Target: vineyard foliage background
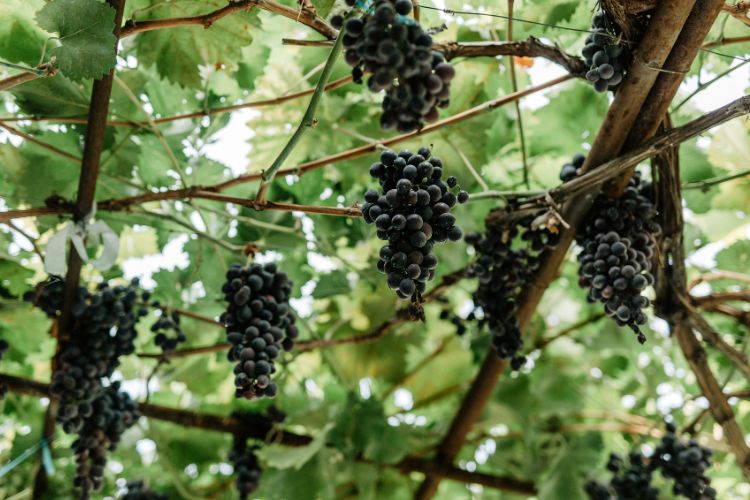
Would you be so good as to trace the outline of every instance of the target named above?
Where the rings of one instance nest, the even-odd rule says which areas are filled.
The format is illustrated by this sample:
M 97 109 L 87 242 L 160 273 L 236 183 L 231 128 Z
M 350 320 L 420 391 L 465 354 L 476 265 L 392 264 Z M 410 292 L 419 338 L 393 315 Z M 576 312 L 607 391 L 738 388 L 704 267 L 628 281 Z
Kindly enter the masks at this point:
M 461 280 L 443 292 L 448 304 L 427 303 L 425 323 L 402 322 L 378 334 L 378 327 L 403 307 L 374 267 L 379 247 L 373 228 L 355 217 L 255 209 L 221 201 L 185 198 L 132 205 L 125 210 L 99 210 L 96 216 L 121 236 L 118 263 L 104 274 L 84 265 L 82 282 L 139 277 L 160 303 L 214 319 L 221 313 L 224 272 L 231 263 L 244 261 L 248 244 L 257 248 L 256 261 L 275 261 L 292 279 L 302 341 L 322 341 L 283 357 L 276 405 L 288 414 L 284 429 L 315 438 L 302 448 L 276 444 L 272 434 L 259 454 L 265 466 L 258 498 L 411 498 L 423 475 L 388 466 L 408 457 L 430 459 L 489 347 L 488 335 L 471 324 L 463 337 L 438 316 L 444 307 L 465 316 L 475 283 Z M 718 454 L 710 473 L 720 498 L 747 498 L 750 492 L 717 424 L 703 410 L 709 406 L 665 321 L 654 317 L 646 327 L 647 343 L 641 347 L 629 331 L 616 328 L 577 286 L 577 265 L 571 252 L 523 335 L 530 362 L 519 373 L 505 373 L 455 461 L 458 468 L 531 482 L 539 498 L 583 498 L 583 481 L 601 476 L 609 450 L 622 453 L 660 433 L 667 415 L 681 427 L 699 417 L 695 435 Z M 258 2 L 261 7 L 231 13 L 208 26 L 178 26 L 132 33 L 121 40 L 108 116 L 119 124 L 107 128 L 95 198 L 100 201 L 193 186 L 213 185 L 269 167 L 302 119 L 310 95 L 253 108 L 157 123 L 153 120 L 237 103 L 272 99 L 314 87 L 330 49 L 283 43 L 283 39 L 322 40 L 321 33 Z M 0 207 L 3 211 L 43 206 L 50 195 L 75 200 L 85 131 L 92 81 L 111 67 L 111 23 L 64 25 L 96 18 L 95 1 L 4 0 L 0 8 L 0 60 L 34 68 L 54 56 L 58 71 L 0 93 Z M 429 144 L 469 193 L 541 190 L 557 186 L 559 169 L 574 153 L 588 150 L 612 99 L 576 77 L 520 101 L 521 122 L 512 103 L 392 146 L 413 150 Z M 743 118 L 728 122 L 680 146 L 680 168 L 683 184 L 688 282 L 714 270 L 749 272 L 748 173 L 750 122 Z M 234 498 L 233 477 L 226 461 L 232 435 L 143 418 L 110 457 L 103 495 L 115 496 L 124 479 L 142 479 L 171 498 Z M 45 276 L 42 259 L 48 238 L 69 219 L 69 214 L 3 220 L 0 230 L 0 336 L 12 345 L 0 364 L 2 373 L 47 382 L 56 344 L 49 319 L 19 298 Z M 226 416 L 236 409 L 262 409 L 270 401 L 235 401 L 231 368 L 223 349 L 158 362 L 158 357 L 128 356 L 117 373 L 135 400 Z M 288 168 L 396 135 L 379 129 L 380 96 L 350 82 L 323 94 L 314 122 L 284 164 Z M 566 73 L 566 69 L 542 58 L 456 57 L 451 102 L 441 119 Z M 719 45 L 699 54 L 670 109 L 676 127 L 747 92 L 749 42 Z M 275 179 L 265 196 L 269 201 L 328 207 L 353 207 L 373 183 L 367 172 L 376 152 Z M 514 16 L 540 24 L 513 23 L 514 40 L 536 36 L 570 54 L 579 54 L 586 33 L 546 26 L 589 27 L 595 2 L 526 0 L 515 5 Z M 446 26 L 435 41 L 481 42 L 507 40 L 506 20 L 475 13 L 507 14 L 505 2 L 474 1 L 469 5 L 448 1 L 446 7 L 472 12 L 458 15 L 421 8 L 422 26 Z M 48 401 L 10 392 L 2 404 L 0 462 L 6 462 L 40 441 Z M 201 15 L 226 6 L 222 1 L 127 0 L 123 19 L 141 21 Z M 72 496 L 70 438 L 58 430 L 52 445 L 55 469 L 48 488 L 58 499 Z M 29 498 L 40 461 L 34 455 L 0 480 L 0 498 Z M 465 232 L 481 231 L 487 211 L 503 203 L 502 197 L 484 195 L 453 210 Z M 708 347 L 709 364 L 728 394 L 746 389 L 747 380 L 727 358 Z M 222 327 L 183 316 L 188 348 L 225 343 Z M 438 498 L 512 498 L 513 493 L 443 479 Z M 744 351 L 749 328 L 726 314 L 708 313 L 707 320 L 737 351 Z M 464 242 L 435 247 L 440 261 L 437 280 L 466 266 L 472 255 Z M 707 42 L 746 36 L 750 27 L 722 12 L 709 33 Z M 750 407 L 742 395 L 728 399 L 740 428 L 750 430 Z M 737 281 L 722 279 L 693 287 L 696 296 L 737 289 Z M 237 198 L 254 199 L 259 183 L 247 181 L 222 192 Z M 137 343 L 137 353 L 159 353 L 144 322 Z M 331 16 L 331 0 L 313 0 L 311 4 L 323 20 Z M 329 81 L 345 78 L 351 69 L 339 60 Z M 331 344 L 328 340 L 370 335 L 370 342 Z M 701 181 L 733 175 L 737 178 L 697 190 Z M 19 73 L 16 69 L 0 68 L 0 79 Z M 53 38 L 72 29 L 62 45 Z M 524 186 L 524 161 L 530 182 Z M 515 84 L 508 68 L 515 64 Z

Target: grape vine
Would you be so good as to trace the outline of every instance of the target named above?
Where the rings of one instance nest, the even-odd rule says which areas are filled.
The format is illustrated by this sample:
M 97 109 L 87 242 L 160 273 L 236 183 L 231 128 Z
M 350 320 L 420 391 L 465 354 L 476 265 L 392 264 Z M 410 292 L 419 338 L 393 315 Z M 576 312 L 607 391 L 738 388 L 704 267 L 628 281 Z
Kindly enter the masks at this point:
M 422 127 L 425 122 L 435 122 L 438 118 L 438 109 L 449 106 L 450 85 L 456 71 L 440 52 L 432 50 L 432 37 L 416 22 L 407 16 L 412 12 L 411 0 L 376 0 L 360 17 L 350 17 L 345 22 L 341 14 L 332 17 L 332 23 L 335 27 L 344 29 L 345 61 L 353 67 L 352 74 L 354 82 L 361 83 L 366 72 L 371 74 L 367 81 L 368 89 L 373 92 L 385 91 L 382 114 L 380 122 L 383 129 L 395 128 L 401 132 L 408 132 Z M 358 4 L 355 0 L 347 0 L 347 5 L 353 7 Z
M 285 273 L 279 271 L 275 263 L 269 263 L 264 266 L 255 263 L 243 268 L 239 263 L 231 266 L 226 275 L 227 280 L 221 288 L 228 306 L 220 319 L 226 326 L 227 339 L 231 346 L 227 354 L 228 360 L 237 363 L 234 369 L 235 376 L 236 396 L 251 399 L 264 396 L 273 397 L 279 392 L 276 383 L 271 380 L 271 375 L 277 371 L 274 362 L 282 352 L 291 350 L 298 333 L 294 318 L 288 303 L 293 285 Z
M 364 195 L 365 201 L 362 207 L 363 218 L 367 224 L 376 224 L 378 239 L 389 242 L 380 249 L 377 267 L 380 272 L 386 274 L 388 286 L 402 299 L 411 298 L 414 303 L 419 304 L 427 282 L 434 279 L 438 260 L 432 252 L 435 243 L 460 240 L 463 234 L 451 212 L 451 208 L 468 200 L 468 193 L 460 190 L 455 177 L 448 177 L 444 183 L 441 179 L 445 168 L 439 158 L 432 156 L 429 148 L 422 146 L 415 155 L 406 149 L 398 154 L 388 149 L 380 154 L 380 161 L 371 165 L 370 174 L 380 182 L 381 192 L 370 188 Z

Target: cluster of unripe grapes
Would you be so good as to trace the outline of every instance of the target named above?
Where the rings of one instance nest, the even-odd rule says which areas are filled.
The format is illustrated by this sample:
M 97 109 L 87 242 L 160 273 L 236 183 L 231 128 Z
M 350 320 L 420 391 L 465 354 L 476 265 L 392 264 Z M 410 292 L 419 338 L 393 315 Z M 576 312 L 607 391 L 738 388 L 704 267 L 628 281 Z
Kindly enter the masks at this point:
M 438 108 L 448 107 L 451 82 L 456 72 L 440 52 L 432 50 L 432 38 L 421 26 L 408 16 L 412 10 L 411 0 L 375 0 L 371 7 L 359 17 L 352 17 L 345 21 L 342 15 L 332 17 L 332 25 L 345 31 L 343 41 L 346 62 L 353 67 L 352 74 L 355 82 L 361 83 L 365 73 L 371 73 L 366 84 L 372 92 L 386 91 L 380 123 L 384 129 L 395 128 L 402 132 L 408 132 L 422 127 L 425 122 L 435 122 L 438 118 Z M 347 0 L 347 5 L 353 8 L 357 0 Z
M 629 326 L 636 334 L 640 343 L 647 339 L 639 328 L 647 322 L 647 315 L 641 310 L 649 306 L 650 300 L 642 294 L 644 289 L 654 283 L 654 277 L 651 271 L 655 245 L 655 238 L 661 231 L 656 219 L 656 211 L 653 201 L 653 191 L 651 183 L 641 180 L 640 174 L 636 172 L 621 196 L 615 199 L 600 196 L 594 203 L 575 237 L 582 250 L 578 257 L 580 263 L 579 274 L 579 285 L 588 289 L 587 301 L 603 303 L 605 312 L 620 326 Z M 565 165 L 560 176 L 564 181 L 575 176 L 569 165 Z M 583 164 L 580 156 L 573 163 Z
M 592 33 L 586 37 L 582 54 L 589 68 L 586 78 L 593 83 L 594 87 L 599 93 L 615 87 L 622 81 L 626 68 L 626 60 L 625 47 L 614 34 L 614 30 L 609 27 L 614 25 L 608 19 L 606 13 L 599 11 L 594 15 L 592 23 Z
M 9 349 L 9 345 L 7 341 L 3 339 L 0 339 L 0 359 L 1 361 L 5 353 Z M 0 384 L 0 400 L 4 399 L 5 395 L 7 394 L 8 388 L 4 384 Z
M 415 154 L 405 149 L 397 154 L 389 149 L 381 153 L 379 162 L 374 163 L 370 169 L 371 176 L 378 179 L 381 189 L 380 193 L 374 189 L 370 189 L 364 194 L 365 201 L 362 207 L 363 218 L 367 224 L 376 224 L 378 239 L 389 242 L 380 249 L 377 269 L 386 275 L 388 286 L 395 291 L 400 299 L 414 298 L 416 303 L 425 290 L 427 282 L 434 278 L 438 260 L 432 252 L 435 243 L 460 240 L 463 234 L 450 210 L 458 203 L 467 202 L 469 195 L 458 187 L 456 178 L 452 176 L 443 181 L 443 164 L 440 159 L 432 156 L 429 148 L 423 146 Z
M 91 413 L 84 421 L 83 427 L 78 431 L 78 437 L 71 446 L 75 454 L 76 466 L 76 474 L 73 485 L 81 490 L 81 499 L 90 499 L 90 493 L 101 488 L 106 462 L 106 452 L 114 450 L 119 442 L 122 435 L 127 429 L 135 424 L 140 416 L 136 403 L 132 401 L 128 394 L 121 391 L 119 382 L 113 382 L 91 405 L 92 409 Z
M 476 233 L 465 236 L 467 243 L 473 245 L 477 255 L 476 261 L 469 266 L 468 277 L 478 279 L 478 286 L 473 295 L 474 304 L 481 312 L 480 327 L 487 326 L 490 332 L 492 344 L 501 359 L 509 359 L 512 369 L 517 370 L 525 363 L 525 357 L 517 355 L 523 346 L 517 314 L 518 300 L 521 292 L 533 277 L 541 262 L 539 256 L 545 249 L 554 248 L 559 242 L 559 234 L 545 227 L 536 225 L 534 216 L 526 216 L 509 223 L 489 222 L 483 235 Z
M 141 480 L 136 481 L 129 481 L 126 485 L 126 492 L 120 497 L 120 500 L 169 500 L 167 495 L 152 490 Z
M 657 500 L 660 492 L 650 484 L 656 470 L 666 479 L 672 482 L 672 494 L 695 500 L 707 500 L 716 498 L 716 492 L 710 485 L 710 480 L 705 473 L 712 463 L 712 451 L 691 440 L 686 442 L 678 438 L 674 425 L 670 423 L 666 426 L 667 431 L 651 456 L 647 458 L 639 451 L 630 452 L 627 466 L 617 454 L 611 454 L 606 467 L 613 475 L 608 484 L 593 480 L 588 481 L 585 486 L 586 492 L 591 500 L 611 500 L 615 499 L 632 500 Z
M 237 363 L 234 369 L 236 392 L 236 396 L 251 399 L 264 396 L 273 398 L 278 392 L 277 385 L 271 379 L 271 375 L 277 370 L 274 362 L 284 350 L 291 350 L 298 333 L 294 318 L 288 303 L 293 284 L 286 274 L 278 270 L 276 264 L 270 262 L 264 266 L 257 264 L 252 264 L 246 267 L 236 264 L 231 266 L 226 275 L 227 280 L 221 288 L 228 306 L 219 320 L 226 326 L 227 340 L 231 345 L 228 355 L 229 361 Z
M 59 402 L 56 420 L 61 423 L 65 432 L 79 434 L 72 447 L 76 456 L 77 468 L 74 485 L 82 490 L 82 499 L 101 486 L 107 449 L 114 449 L 123 431 L 138 419 L 137 408 L 126 393 L 119 391 L 119 382 L 106 386 L 104 382 L 119 364 L 119 357 L 134 353 L 135 327 L 139 319 L 148 313 L 145 308 L 135 308 L 138 301 L 138 280 L 134 279 L 128 286 L 111 286 L 105 282 L 99 284 L 95 292 L 79 287 L 71 309 L 72 316 L 68 339 L 61 346 L 58 366 L 53 375 L 50 392 Z M 62 315 L 64 282 L 58 279 L 52 279 L 25 295 L 25 299 L 31 301 L 54 320 Z

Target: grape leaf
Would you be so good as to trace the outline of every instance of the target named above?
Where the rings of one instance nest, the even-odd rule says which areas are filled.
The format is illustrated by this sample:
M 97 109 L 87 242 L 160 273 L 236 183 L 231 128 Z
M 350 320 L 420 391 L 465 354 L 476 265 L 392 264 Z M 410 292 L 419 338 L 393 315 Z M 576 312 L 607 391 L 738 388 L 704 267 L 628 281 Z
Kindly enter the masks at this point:
M 66 76 L 75 81 L 90 78 L 99 78 L 109 72 L 114 66 L 116 61 L 115 52 L 116 39 L 113 32 L 114 28 L 115 10 L 107 4 L 94 0 L 55 0 L 46 4 L 37 14 L 36 18 L 39 26 L 49 32 L 58 33 L 59 46 L 52 49 L 52 54 L 56 59 L 56 65 Z
M 3 0 L 3 19 L 0 25 L 0 57 L 15 63 L 22 62 L 35 67 L 40 61 L 41 51 L 45 38 L 44 34 L 36 26 L 33 18 L 35 9 L 44 4 L 39 0 Z

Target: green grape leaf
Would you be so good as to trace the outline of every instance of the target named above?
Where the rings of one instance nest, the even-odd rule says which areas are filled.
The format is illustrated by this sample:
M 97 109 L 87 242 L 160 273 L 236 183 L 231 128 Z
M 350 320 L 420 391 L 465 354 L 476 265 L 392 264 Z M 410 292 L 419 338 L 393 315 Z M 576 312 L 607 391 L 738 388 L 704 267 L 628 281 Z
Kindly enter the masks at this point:
M 37 14 L 36 18 L 39 26 L 49 32 L 58 34 L 60 45 L 52 50 L 52 54 L 56 59 L 56 65 L 66 76 L 75 81 L 90 78 L 99 78 L 106 74 L 114 67 L 116 60 L 114 28 L 115 11 L 112 7 L 96 0 L 55 0 L 46 4 Z

